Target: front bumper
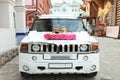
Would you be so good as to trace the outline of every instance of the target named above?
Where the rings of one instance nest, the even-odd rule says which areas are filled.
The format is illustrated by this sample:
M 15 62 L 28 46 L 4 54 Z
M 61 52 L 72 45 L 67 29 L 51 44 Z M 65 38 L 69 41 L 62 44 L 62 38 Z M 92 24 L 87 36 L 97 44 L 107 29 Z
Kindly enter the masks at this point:
M 28 73 L 31 74 L 52 74 L 50 73 L 56 74 L 63 73 L 61 74 L 71 73 L 69 74 L 77 73 L 90 74 L 88 73 L 98 72 L 99 70 L 99 53 L 89 54 L 75 54 L 71 56 L 74 57 L 70 60 L 71 59 L 63 60 L 65 59 L 57 60 L 50 60 L 49 57 L 54 55 L 57 56 L 55 55 L 60 56 L 69 56 L 72 54 L 50 54 L 46 55 L 42 54 L 30 54 L 20 53 L 19 58 L 19 71 L 22 72 Z M 37 57 L 37 60 L 34 60 L 32 59 L 34 55 L 35 56 Z M 87 55 L 88 59 L 84 59 Z M 47 56 L 46 58 L 44 57 Z

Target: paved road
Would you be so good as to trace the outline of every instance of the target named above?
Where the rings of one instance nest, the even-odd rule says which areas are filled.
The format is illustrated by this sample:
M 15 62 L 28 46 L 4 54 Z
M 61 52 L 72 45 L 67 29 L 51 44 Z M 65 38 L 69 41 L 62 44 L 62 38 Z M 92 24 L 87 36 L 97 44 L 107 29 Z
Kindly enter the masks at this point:
M 81 77 L 77 75 L 37 75 L 32 78 L 33 79 L 27 79 L 30 80 L 120 80 L 120 76 L 119 78 L 120 74 L 120 40 L 108 38 L 99 37 L 95 37 L 100 43 L 100 50 L 101 48 L 100 55 L 100 67 L 101 69 L 97 76 L 94 78 L 89 78 Z M 20 75 L 18 71 L 18 55 L 17 57 L 12 60 L 12 61 L 7 63 L 5 66 L 0 69 L 0 80 L 24 80 Z

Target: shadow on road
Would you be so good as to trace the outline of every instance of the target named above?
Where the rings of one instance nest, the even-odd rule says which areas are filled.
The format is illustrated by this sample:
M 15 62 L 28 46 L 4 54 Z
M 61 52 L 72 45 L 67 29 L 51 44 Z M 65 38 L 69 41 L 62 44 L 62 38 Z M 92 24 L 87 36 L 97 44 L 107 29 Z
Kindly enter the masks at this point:
M 86 78 L 85 76 L 76 74 L 44 74 L 40 75 L 31 76 L 31 78 L 27 79 L 22 79 L 25 80 L 95 80 L 95 78 Z

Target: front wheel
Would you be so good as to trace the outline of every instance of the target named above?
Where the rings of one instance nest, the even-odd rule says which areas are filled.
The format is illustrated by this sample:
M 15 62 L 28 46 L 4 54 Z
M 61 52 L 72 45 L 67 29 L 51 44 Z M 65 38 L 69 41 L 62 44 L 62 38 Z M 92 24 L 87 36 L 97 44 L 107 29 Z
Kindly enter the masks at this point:
M 33 78 L 34 75 L 33 74 L 29 74 L 22 72 L 20 72 L 21 76 L 26 79 L 30 79 Z

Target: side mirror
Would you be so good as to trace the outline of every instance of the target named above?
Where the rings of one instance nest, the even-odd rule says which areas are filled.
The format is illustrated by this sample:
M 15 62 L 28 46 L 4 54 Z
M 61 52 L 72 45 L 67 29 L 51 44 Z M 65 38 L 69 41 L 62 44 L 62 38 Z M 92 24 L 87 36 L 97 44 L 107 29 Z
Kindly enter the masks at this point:
M 31 29 L 31 27 L 27 26 L 26 29 L 26 35 L 28 35 L 28 34 Z
M 27 35 L 31 29 L 31 28 L 33 21 L 27 21 L 26 33 Z

